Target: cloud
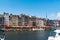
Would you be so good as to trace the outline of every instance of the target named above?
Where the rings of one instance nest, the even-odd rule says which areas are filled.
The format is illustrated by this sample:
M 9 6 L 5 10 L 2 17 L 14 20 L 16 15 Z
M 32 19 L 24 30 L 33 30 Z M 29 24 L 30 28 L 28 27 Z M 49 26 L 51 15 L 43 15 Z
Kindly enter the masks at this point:
M 51 19 L 55 19 L 60 20 L 60 12 L 56 13 L 53 13 L 49 14 L 48 18 Z
M 57 19 L 60 19 L 60 12 L 58 13 L 57 14 Z
M 53 17 L 56 15 L 54 14 L 49 15 L 52 17 Z
M 52 13 L 50 14 L 49 14 L 48 18 L 51 19 L 56 19 L 56 14 Z

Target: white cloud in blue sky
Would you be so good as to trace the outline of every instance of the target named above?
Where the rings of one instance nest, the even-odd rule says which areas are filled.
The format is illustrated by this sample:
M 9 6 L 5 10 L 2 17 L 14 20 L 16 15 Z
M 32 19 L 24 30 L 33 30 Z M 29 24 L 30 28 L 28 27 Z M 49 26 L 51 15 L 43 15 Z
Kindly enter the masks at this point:
M 60 12 L 56 13 L 52 13 L 47 17 L 50 19 L 55 19 L 60 20 Z
M 57 19 L 60 19 L 60 12 L 58 12 L 57 15 Z
M 50 19 L 56 19 L 56 14 L 52 13 L 47 17 Z

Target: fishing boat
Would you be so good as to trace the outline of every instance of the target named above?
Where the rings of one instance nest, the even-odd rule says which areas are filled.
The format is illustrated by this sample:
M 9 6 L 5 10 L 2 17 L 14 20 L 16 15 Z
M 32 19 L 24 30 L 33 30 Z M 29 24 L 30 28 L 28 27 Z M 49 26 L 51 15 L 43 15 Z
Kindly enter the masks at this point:
M 53 31 L 54 33 L 55 34 L 50 36 L 49 35 L 48 40 L 60 40 L 60 29 L 57 29 Z

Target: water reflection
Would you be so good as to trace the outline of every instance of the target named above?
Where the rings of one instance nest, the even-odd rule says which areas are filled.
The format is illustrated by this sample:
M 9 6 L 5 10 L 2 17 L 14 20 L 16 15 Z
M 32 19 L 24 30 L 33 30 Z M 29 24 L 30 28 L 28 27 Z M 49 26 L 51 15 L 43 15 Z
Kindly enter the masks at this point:
M 37 32 L 37 36 L 38 40 L 47 40 L 50 33 L 49 31 L 39 31 L 41 32 Z
M 6 35 L 5 40 L 47 40 L 49 35 L 50 31 L 30 31 L 28 32 L 5 32 L 5 37 Z M 2 35 L 2 34 L 1 33 L 1 35 Z

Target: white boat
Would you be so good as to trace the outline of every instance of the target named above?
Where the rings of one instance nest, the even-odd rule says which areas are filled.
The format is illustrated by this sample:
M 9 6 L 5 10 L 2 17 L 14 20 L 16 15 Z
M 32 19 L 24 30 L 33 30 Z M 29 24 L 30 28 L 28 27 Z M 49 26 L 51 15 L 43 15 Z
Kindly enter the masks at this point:
M 54 30 L 54 32 L 57 33 L 53 36 L 49 36 L 48 39 L 49 40 L 60 40 L 60 30 L 58 29 Z
M 5 40 L 5 36 L 1 36 L 0 39 L 1 40 Z
M 46 30 L 42 28 L 34 28 L 32 29 L 33 31 L 38 30 Z
M 4 40 L 6 38 L 0 38 L 0 40 Z

